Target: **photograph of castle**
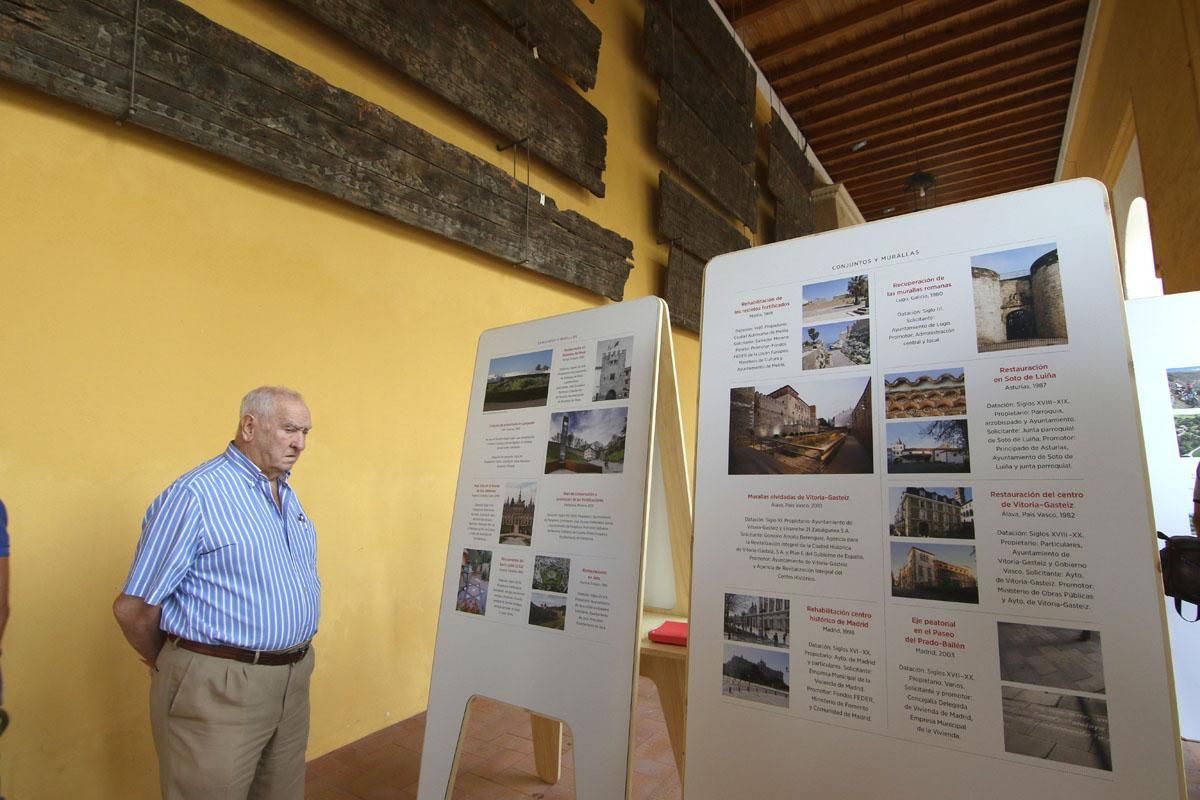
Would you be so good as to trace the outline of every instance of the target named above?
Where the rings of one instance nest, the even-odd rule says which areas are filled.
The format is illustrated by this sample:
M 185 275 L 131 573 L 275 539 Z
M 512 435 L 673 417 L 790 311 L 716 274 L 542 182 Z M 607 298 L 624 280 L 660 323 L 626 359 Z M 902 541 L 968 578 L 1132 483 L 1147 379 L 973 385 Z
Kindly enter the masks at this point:
M 483 412 L 545 406 L 547 402 L 553 350 L 544 350 L 495 358 L 490 361 L 484 397 Z
M 1103 669 L 1100 632 L 1088 629 L 1068 628 L 1009 622 L 997 622 L 1001 680 L 1089 693 L 1102 694 L 1106 692 L 1106 683 Z
M 530 625 L 558 630 L 565 630 L 565 623 L 567 612 L 567 599 L 560 595 L 533 592 L 530 596 L 528 621 Z
M 941 420 L 889 422 L 886 426 L 887 450 L 887 472 L 893 474 L 930 473 L 965 473 L 970 471 L 970 461 L 968 425 L 966 420 Z
M 546 455 L 545 474 L 614 474 L 623 472 L 628 407 L 620 407 L 552 413 Z
M 803 299 L 802 320 L 805 325 L 821 322 L 866 316 L 869 312 L 869 278 L 863 274 L 851 277 L 805 285 L 802 290 Z
M 456 602 L 456 610 L 468 613 L 482 615 L 486 612 L 492 554 L 490 550 L 472 549 L 463 549 Z
M 971 267 L 978 351 L 985 352 L 1041 346 L 1062 345 L 1068 342 L 1066 320 L 1057 245 L 1049 243 L 971 256 Z
M 731 641 L 748 642 L 765 646 L 787 648 L 789 641 L 790 617 L 790 600 L 782 598 L 726 593 L 724 597 L 724 638 Z
M 911 537 L 973 539 L 975 533 L 972 489 L 968 487 L 928 487 L 894 486 L 889 488 L 889 502 L 890 516 L 889 535 L 896 537 Z
M 864 318 L 855 320 L 805 327 L 802 348 L 802 370 L 810 370 L 870 364 L 870 333 L 869 320 Z
M 926 370 L 886 374 L 884 378 L 885 410 L 887 419 L 904 418 L 954 416 L 965 416 L 967 412 L 964 369 L 960 368 L 941 368 L 934 370 Z
M 570 573 L 570 559 L 563 557 L 544 556 L 540 555 L 535 557 L 532 582 L 532 590 L 543 591 L 564 594 L 568 592 Z
M 630 392 L 630 379 L 633 337 L 628 336 L 615 339 L 603 340 L 598 343 L 596 358 L 593 401 L 628 399 Z
M 531 546 L 535 513 L 535 504 L 537 485 L 536 481 L 506 482 L 501 513 L 499 544 Z
M 1171 401 L 1171 408 L 1179 410 L 1200 410 L 1200 366 L 1176 368 L 1166 370 L 1168 387 Z
M 762 649 L 736 644 L 725 644 L 724 649 L 724 660 L 722 666 L 722 695 L 772 706 L 788 708 L 790 695 L 789 654 L 783 651 Z
M 1111 746 L 1106 700 L 1098 698 L 1037 690 L 1011 685 L 1001 685 L 1005 752 L 1014 754 L 1107 771 L 1112 771 Z
M 1179 456 L 1186 458 L 1200 458 L 1200 415 L 1190 414 L 1177 414 L 1174 419 Z
M 827 380 L 803 380 L 783 385 L 774 384 L 731 389 L 730 393 L 729 474 L 870 474 L 873 470 L 873 438 L 870 376 Z
M 890 543 L 891 565 L 891 592 L 893 597 L 978 604 L 978 583 L 976 575 L 976 549 L 974 545 L 924 543 L 920 546 L 894 541 Z

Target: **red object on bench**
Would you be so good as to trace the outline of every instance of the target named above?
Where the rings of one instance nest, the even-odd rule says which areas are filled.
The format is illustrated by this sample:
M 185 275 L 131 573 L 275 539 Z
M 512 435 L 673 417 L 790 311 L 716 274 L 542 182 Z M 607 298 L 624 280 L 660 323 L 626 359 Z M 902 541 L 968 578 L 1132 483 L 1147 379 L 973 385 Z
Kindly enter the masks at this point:
M 682 646 L 686 646 L 688 638 L 688 621 L 667 621 L 648 632 L 648 638 L 653 642 Z

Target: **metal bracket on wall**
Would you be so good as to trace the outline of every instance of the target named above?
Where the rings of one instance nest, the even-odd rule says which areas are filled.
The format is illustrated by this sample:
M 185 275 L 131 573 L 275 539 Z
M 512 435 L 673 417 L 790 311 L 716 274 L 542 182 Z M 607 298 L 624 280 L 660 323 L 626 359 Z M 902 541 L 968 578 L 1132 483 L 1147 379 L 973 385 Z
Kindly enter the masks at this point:
M 120 126 L 130 119 L 135 112 L 134 104 L 136 96 L 137 59 L 140 27 L 140 10 L 141 0 L 135 0 L 134 11 L 134 22 L 131 48 L 130 85 L 128 102 L 125 110 L 115 119 L 115 123 Z

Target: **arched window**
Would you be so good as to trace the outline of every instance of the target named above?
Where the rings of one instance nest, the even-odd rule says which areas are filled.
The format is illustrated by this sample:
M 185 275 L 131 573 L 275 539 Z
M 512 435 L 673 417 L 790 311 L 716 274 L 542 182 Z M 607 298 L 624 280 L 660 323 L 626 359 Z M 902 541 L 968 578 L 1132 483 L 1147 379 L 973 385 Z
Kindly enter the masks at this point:
M 1156 276 L 1153 246 L 1151 240 L 1147 207 L 1145 199 L 1139 196 L 1132 201 L 1128 211 L 1125 230 L 1123 259 L 1124 263 L 1125 293 L 1127 299 L 1157 296 L 1163 295 L 1162 280 Z

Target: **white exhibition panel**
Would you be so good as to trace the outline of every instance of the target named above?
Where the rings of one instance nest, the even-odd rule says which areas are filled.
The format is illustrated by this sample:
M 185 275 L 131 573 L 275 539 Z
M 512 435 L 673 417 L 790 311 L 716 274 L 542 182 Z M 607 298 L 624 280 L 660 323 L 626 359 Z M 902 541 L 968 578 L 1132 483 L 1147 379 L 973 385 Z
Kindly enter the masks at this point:
M 1126 310 L 1148 468 L 1156 529 L 1172 536 L 1190 532 L 1189 521 L 1193 508 L 1191 501 L 1200 447 L 1200 291 L 1127 301 Z M 1189 623 L 1178 617 L 1172 600 L 1167 601 L 1172 658 L 1177 676 L 1193 676 L 1200 661 L 1200 623 Z M 1182 735 L 1189 739 L 1200 739 L 1200 687 L 1186 678 L 1175 683 Z M 1196 608 L 1184 607 L 1189 617 L 1196 615 Z
M 1182 768 L 1149 507 L 1107 195 L 1102 184 L 1081 179 L 720 256 L 705 269 L 685 782 L 689 800 L 824 798 L 1181 798 Z
M 603 800 L 626 796 L 636 683 L 652 422 L 664 304 L 658 298 L 647 298 L 487 331 L 480 337 L 458 482 L 440 611 L 419 788 L 420 800 L 446 798 L 468 702 L 475 695 L 494 698 L 567 723 L 573 735 L 577 798 Z

